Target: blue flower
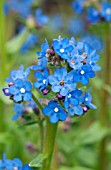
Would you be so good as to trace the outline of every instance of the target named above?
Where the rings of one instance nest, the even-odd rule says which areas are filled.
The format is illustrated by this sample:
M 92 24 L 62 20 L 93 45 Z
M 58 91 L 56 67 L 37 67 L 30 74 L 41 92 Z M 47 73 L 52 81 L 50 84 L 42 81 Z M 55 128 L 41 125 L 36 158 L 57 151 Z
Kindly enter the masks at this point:
M 58 103 L 54 101 L 50 101 L 48 104 L 48 106 L 44 107 L 43 111 L 42 109 L 43 114 L 50 117 L 50 122 L 54 124 L 58 122 L 59 120 L 63 121 L 66 120 L 67 115 L 66 114 L 63 109 Z
M 64 59 L 68 59 L 69 57 L 69 55 L 72 51 L 74 47 L 73 46 L 69 44 L 69 40 L 66 38 L 58 40 L 53 40 L 53 46 L 54 50 L 60 57 Z
M 111 21 L 111 3 L 105 2 L 104 2 L 101 10 L 100 13 L 103 18 L 107 20 L 105 21 Z
M 42 14 L 42 9 L 40 8 L 39 7 L 36 11 L 35 18 L 36 21 L 39 25 L 43 25 L 47 24 L 47 23 L 49 19 L 50 18 L 46 15 Z
M 88 13 L 86 17 L 92 24 L 98 22 L 100 19 L 100 15 L 98 11 L 94 8 L 93 7 L 89 7 L 88 9 Z
M 14 85 L 9 87 L 9 91 L 12 96 L 13 94 L 13 100 L 16 102 L 21 102 L 22 100 L 27 101 L 27 102 L 31 100 L 32 96 L 32 93 L 30 92 L 32 88 L 32 87 L 31 83 L 27 81 L 27 82 L 22 81 L 24 80 L 19 79 L 15 80 L 15 81 Z
M 80 105 L 82 102 L 82 98 L 81 94 L 82 96 L 82 91 L 77 89 L 76 90 L 69 92 L 65 98 L 64 103 L 65 108 L 68 109 L 68 113 L 70 116 L 74 116 L 74 114 L 78 115 L 82 115 L 83 114 L 83 110 L 81 106 Z
M 96 53 L 96 50 L 93 50 L 88 57 L 87 59 L 86 57 L 86 64 L 89 64 L 92 68 L 94 71 L 97 71 L 102 70 L 100 69 L 102 68 L 95 63 L 99 60 L 100 56 Z
M 90 93 L 91 89 L 91 88 L 86 92 L 85 93 L 83 97 L 82 102 L 82 103 L 90 108 L 95 109 L 96 109 L 96 106 L 91 103 L 92 101 L 92 97 Z
M 27 67 L 25 71 L 24 72 L 24 68 L 22 64 L 19 69 L 20 70 L 12 70 L 10 74 L 10 77 L 8 78 L 6 78 L 6 82 L 10 83 L 11 82 L 15 82 L 15 80 L 20 79 L 25 80 L 23 81 L 27 81 L 29 73 L 30 73 L 30 69 L 28 68 Z
M 38 58 L 38 63 L 39 64 L 35 65 L 29 67 L 33 70 L 42 70 L 46 68 L 48 60 L 46 57 L 47 51 L 48 48 L 49 50 L 49 45 L 46 39 L 46 43 L 42 44 L 41 47 L 41 52 L 37 52 Z
M 37 42 L 37 38 L 36 35 L 32 34 L 30 34 L 25 42 L 22 46 L 20 50 L 22 53 L 28 52 L 26 51 L 28 50 L 34 46 Z
M 23 104 L 15 104 L 14 106 L 14 110 L 16 114 L 12 117 L 12 120 L 15 121 L 16 120 L 20 117 L 21 117 L 24 110 Z
M 63 96 L 66 96 L 67 94 L 70 90 L 74 90 L 76 86 L 76 83 L 74 83 L 73 78 L 74 74 L 73 76 L 72 72 L 68 73 L 67 74 L 67 70 L 65 68 L 57 69 L 59 68 L 55 69 L 54 75 L 50 75 L 48 79 L 49 79 L 49 82 L 52 86 L 52 91 L 55 92 L 61 92 L 59 93 Z
M 77 35 L 83 33 L 83 32 L 85 28 L 85 24 L 83 20 L 81 18 L 77 17 L 78 18 L 70 18 L 68 25 L 68 31 L 72 34 Z
M 69 66 L 75 70 L 76 70 L 82 67 L 83 64 L 84 63 L 80 62 L 84 60 L 84 56 L 80 55 L 78 51 L 79 50 L 73 50 L 70 56 L 67 60 L 69 64 Z
M 32 168 L 27 164 L 23 166 L 22 169 L 23 170 L 32 170 Z
M 82 36 L 80 40 L 84 42 L 86 42 L 90 45 L 92 49 L 96 49 L 99 53 L 100 52 L 103 50 L 104 46 L 103 40 L 99 37 L 95 35 L 90 34 L 86 34 Z
M 41 47 L 41 52 L 37 52 L 37 54 L 39 57 L 40 60 L 41 58 L 46 57 L 47 52 L 46 52 L 48 48 L 49 50 L 49 45 L 46 39 L 46 43 L 42 44 Z
M 40 72 L 35 72 L 35 74 L 34 74 L 38 81 L 34 83 L 34 87 L 36 88 L 40 88 L 38 89 L 42 90 L 48 86 L 48 74 L 49 76 L 48 71 L 47 69 L 44 69 L 44 75 Z
M 91 78 L 95 77 L 95 74 L 90 65 L 83 65 L 79 70 L 78 69 L 76 74 L 74 74 L 74 80 L 78 82 L 80 82 L 84 85 L 87 85 L 89 82 L 89 78 Z
M 33 2 L 33 0 L 27 0 L 29 1 L 25 0 L 21 0 L 23 1 L 18 0 L 14 1 L 16 0 L 10 0 L 9 2 L 9 6 L 11 10 L 13 10 L 19 14 L 23 17 L 26 18 L 30 15 L 31 15 L 32 11 L 31 13 L 31 6 Z
M 0 169 L 3 170 L 4 169 L 9 170 L 16 169 L 21 170 L 22 166 L 22 163 L 20 159 L 16 158 L 12 160 L 10 160 L 6 159 L 6 155 L 4 154 L 3 153 L 2 160 L 0 160 Z
M 85 0 L 75 0 L 72 4 L 72 6 L 74 10 L 75 13 L 77 14 L 81 14 L 84 10 L 84 4 Z

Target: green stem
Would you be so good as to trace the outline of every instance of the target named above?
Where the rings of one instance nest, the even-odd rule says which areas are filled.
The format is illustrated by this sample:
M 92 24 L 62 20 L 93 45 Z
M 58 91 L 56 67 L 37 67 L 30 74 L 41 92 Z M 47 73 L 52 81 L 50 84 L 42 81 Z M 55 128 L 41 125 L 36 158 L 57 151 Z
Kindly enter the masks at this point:
M 41 153 L 43 150 L 43 145 L 44 137 L 44 133 L 43 122 L 44 121 L 40 120 L 38 122 L 40 134 L 40 141 Z
M 35 102 L 38 106 L 38 107 L 41 111 L 42 113 L 43 108 L 41 104 L 37 98 L 36 98 L 34 94 L 32 94 L 32 97 Z
M 110 25 L 110 24 L 107 24 L 106 27 L 106 48 L 105 50 L 106 56 L 104 60 L 105 66 L 103 72 L 104 70 L 104 83 L 105 85 L 109 85 L 110 87 L 110 73 L 111 59 L 110 42 L 111 44 L 110 39 L 111 32 Z M 103 89 L 102 99 L 101 103 L 102 103 L 101 113 L 100 117 L 102 126 L 106 127 L 107 129 L 108 127 L 109 122 L 108 109 L 108 101 L 109 95 L 107 91 Z M 100 152 L 99 169 L 102 170 L 107 170 L 108 168 L 107 157 L 106 152 L 107 142 L 108 138 L 106 137 L 101 141 L 100 146 Z
M 47 157 L 44 161 L 43 165 L 42 170 L 50 170 L 51 163 L 53 151 L 54 149 L 55 140 L 57 129 L 58 123 L 54 124 L 50 123 L 49 119 L 47 117 L 46 121 L 47 125 L 46 123 L 46 132 L 45 136 L 44 145 L 43 151 L 44 155 L 48 156 Z
M 6 60 L 5 43 L 5 39 L 6 41 L 5 34 L 6 36 L 5 27 L 5 20 L 3 12 L 3 0 L 0 0 L 0 51 L 1 65 L 1 74 L 2 72 L 1 76 L 1 80 L 4 81 L 5 76 L 6 78 L 6 72 L 7 74 L 6 69 L 6 63 L 7 65 Z

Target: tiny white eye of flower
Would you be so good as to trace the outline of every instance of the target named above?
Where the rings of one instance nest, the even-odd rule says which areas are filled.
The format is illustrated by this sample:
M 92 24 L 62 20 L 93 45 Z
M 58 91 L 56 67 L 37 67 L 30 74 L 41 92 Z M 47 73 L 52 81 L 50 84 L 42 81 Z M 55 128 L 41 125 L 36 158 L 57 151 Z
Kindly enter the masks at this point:
M 54 109 L 54 112 L 58 112 L 59 110 L 56 106 Z
M 81 73 L 83 75 L 85 73 L 84 70 L 81 70 L 80 74 Z
M 88 98 L 85 98 L 85 101 L 88 101 Z
M 63 53 L 64 53 L 64 49 L 60 49 L 60 52 Z
M 44 79 L 43 82 L 43 84 L 46 84 L 46 79 Z
M 16 168 L 15 166 L 13 170 L 18 170 L 17 166 Z
M 88 62 L 91 64 L 92 64 L 92 61 Z
M 21 93 L 25 93 L 25 89 L 23 88 L 21 88 L 20 91 Z
M 71 94 L 70 95 L 69 93 L 68 98 L 71 98 Z
M 106 14 L 109 15 L 111 15 L 111 8 L 107 8 L 106 10 Z

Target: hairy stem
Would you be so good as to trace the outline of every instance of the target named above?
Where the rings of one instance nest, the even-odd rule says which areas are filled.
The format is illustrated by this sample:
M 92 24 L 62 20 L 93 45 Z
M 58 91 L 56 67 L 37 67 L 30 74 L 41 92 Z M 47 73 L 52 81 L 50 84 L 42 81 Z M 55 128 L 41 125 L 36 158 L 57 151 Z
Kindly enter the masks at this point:
M 51 163 L 53 151 L 54 149 L 55 140 L 57 129 L 58 123 L 54 124 L 50 123 L 49 119 L 47 117 L 46 122 L 46 132 L 45 136 L 44 145 L 43 151 L 44 155 L 48 156 L 47 157 L 44 161 L 42 168 L 42 170 L 50 170 Z

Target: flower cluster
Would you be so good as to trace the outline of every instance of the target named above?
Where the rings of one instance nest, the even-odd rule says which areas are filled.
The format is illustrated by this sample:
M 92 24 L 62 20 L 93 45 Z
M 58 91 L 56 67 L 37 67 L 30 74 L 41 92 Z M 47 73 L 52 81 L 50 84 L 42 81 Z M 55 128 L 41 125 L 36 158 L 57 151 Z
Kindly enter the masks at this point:
M 16 170 L 14 169 L 19 170 L 32 170 L 32 168 L 30 168 L 28 164 L 27 164 L 23 166 L 21 160 L 17 158 L 16 158 L 12 160 L 10 160 L 6 159 L 6 155 L 4 153 L 1 161 L 0 159 L 0 170 L 6 169 L 7 170 Z
M 86 19 L 91 23 L 96 23 L 101 20 L 103 21 L 104 20 L 110 22 L 111 20 L 111 3 L 109 2 L 104 2 L 101 4 L 97 3 L 97 6 L 96 3 L 94 4 L 87 3 L 85 0 L 75 0 L 72 4 L 72 6 L 74 10 L 74 11 L 76 14 L 80 14 L 84 12 L 85 12 L 85 7 L 89 6 L 88 7 L 87 10 L 87 14 Z M 96 8 L 92 6 L 95 5 L 96 5 Z
M 28 76 L 31 69 L 35 71 L 34 75 L 36 80 L 33 84 L 34 88 L 39 92 L 39 96 L 41 100 L 45 98 L 48 102 L 41 103 L 42 107 L 43 107 L 42 111 L 43 115 L 48 116 L 51 123 L 55 123 L 59 121 L 64 121 L 69 116 L 82 115 L 86 112 L 91 108 L 96 109 L 96 108 L 92 103 L 92 98 L 90 93 L 90 89 L 85 92 L 82 91 L 82 87 L 88 85 L 91 78 L 95 78 L 95 72 L 100 70 L 100 68 L 97 64 L 98 59 L 99 61 L 99 56 L 94 49 L 91 48 L 88 43 L 84 42 L 76 42 L 73 36 L 69 41 L 67 38 L 63 38 L 59 37 L 58 39 L 54 39 L 50 47 L 47 41 L 41 45 L 41 52 L 37 52 L 38 58 L 38 64 L 31 66 L 24 71 L 22 66 L 19 70 L 15 70 L 11 72 L 10 78 L 6 79 L 10 86 L 9 88 L 4 88 L 3 90 L 6 95 L 11 97 L 15 103 L 19 103 L 15 105 L 15 109 L 16 115 L 12 118 L 15 120 L 22 115 L 23 109 L 23 105 L 19 102 L 30 102 L 32 99 L 32 84 L 28 80 Z M 45 103 L 45 108 L 44 106 Z

